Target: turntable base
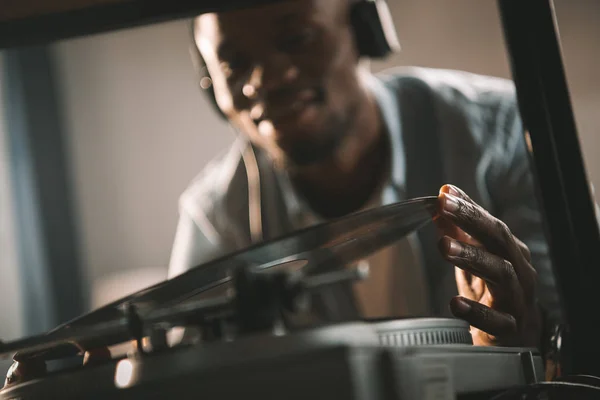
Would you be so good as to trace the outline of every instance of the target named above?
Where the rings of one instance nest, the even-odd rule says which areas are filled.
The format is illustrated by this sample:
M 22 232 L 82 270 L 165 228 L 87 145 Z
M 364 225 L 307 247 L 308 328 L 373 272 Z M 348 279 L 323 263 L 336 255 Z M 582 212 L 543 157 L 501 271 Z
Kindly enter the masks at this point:
M 280 336 L 262 334 L 250 335 L 232 341 L 178 347 L 155 353 L 116 360 L 100 365 L 80 368 L 11 387 L 0 392 L 0 400 L 17 399 L 162 399 L 286 399 L 423 399 L 490 398 L 490 393 L 541 380 L 543 370 L 541 358 L 531 349 L 476 347 L 471 344 L 467 324 L 461 321 L 446 319 L 408 319 L 388 322 L 358 322 L 328 326 Z
M 33 375 L 19 374 L 17 364 L 8 386 L 0 391 L 0 400 L 73 399 L 192 399 L 213 400 L 244 399 L 311 400 L 351 399 L 355 400 L 489 398 L 491 393 L 542 380 L 543 366 L 539 354 L 531 349 L 474 347 L 467 322 L 453 319 L 411 318 L 384 321 L 334 322 L 354 320 L 356 314 L 346 296 L 349 285 L 368 276 L 364 268 L 345 268 L 431 221 L 437 202 L 437 197 L 425 197 L 374 209 L 311 227 L 204 264 L 172 279 L 124 298 L 63 325 L 48 333 L 0 345 L 0 356 L 10 354 L 27 369 L 28 364 L 38 367 Z M 136 344 L 135 352 L 72 368 L 50 369 L 48 363 L 74 361 L 83 350 L 99 351 L 130 341 Z M 196 330 L 198 341 L 170 346 L 164 332 L 174 327 Z M 315 314 L 321 315 L 306 329 L 291 319 Z M 290 261 L 302 261 L 299 268 L 290 268 Z

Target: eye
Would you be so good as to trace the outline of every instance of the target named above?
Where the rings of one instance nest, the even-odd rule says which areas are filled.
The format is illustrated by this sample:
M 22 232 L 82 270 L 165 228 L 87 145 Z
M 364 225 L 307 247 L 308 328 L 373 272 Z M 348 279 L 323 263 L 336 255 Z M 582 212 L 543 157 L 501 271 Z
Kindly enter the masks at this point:
M 306 48 L 315 41 L 316 33 L 314 29 L 307 28 L 301 31 L 285 36 L 281 42 L 279 46 L 282 51 L 289 52 L 294 52 L 301 51 Z

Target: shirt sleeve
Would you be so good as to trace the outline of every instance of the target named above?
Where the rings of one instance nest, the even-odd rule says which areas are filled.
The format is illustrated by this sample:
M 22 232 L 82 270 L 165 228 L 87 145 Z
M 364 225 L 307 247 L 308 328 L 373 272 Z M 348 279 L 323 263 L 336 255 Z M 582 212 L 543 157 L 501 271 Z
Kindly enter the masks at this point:
M 216 230 L 214 226 L 202 212 L 197 210 L 194 216 L 188 209 L 181 207 L 179 220 L 177 227 L 170 260 L 168 272 L 168 277 L 172 278 L 185 272 L 190 269 L 219 257 L 227 253 L 227 248 L 221 236 Z
M 530 248 L 532 263 L 538 274 L 537 296 L 540 302 L 547 312 L 550 318 L 559 319 L 562 315 L 559 298 L 549 252 L 549 245 L 545 234 L 543 218 L 536 194 L 536 184 L 530 161 L 528 149 L 524 137 L 523 126 L 517 110 L 516 101 L 511 101 L 505 109 L 498 113 L 498 119 L 495 125 L 503 132 L 498 132 L 496 145 L 489 149 L 495 154 L 489 158 L 495 160 L 486 172 L 487 183 L 496 216 L 507 224 L 515 236 L 525 243 Z
M 197 266 L 201 265 L 226 254 L 231 251 L 223 235 L 218 232 L 205 213 L 197 207 L 186 207 L 184 202 L 180 207 L 180 214 L 174 239 L 168 271 L 168 279 L 171 279 Z M 198 332 L 195 328 L 184 328 L 178 327 L 170 330 L 167 335 L 169 343 L 173 345 L 193 339 Z

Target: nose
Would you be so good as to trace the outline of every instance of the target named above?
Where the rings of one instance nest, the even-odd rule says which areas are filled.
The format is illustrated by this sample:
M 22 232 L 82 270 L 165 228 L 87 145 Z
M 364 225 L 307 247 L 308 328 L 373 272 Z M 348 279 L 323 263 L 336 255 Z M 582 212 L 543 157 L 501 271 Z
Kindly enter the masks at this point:
M 242 91 L 245 96 L 250 99 L 254 99 L 262 92 L 275 90 L 292 82 L 297 78 L 299 72 L 297 67 L 289 61 L 289 58 L 282 55 L 274 55 L 265 62 L 256 64 L 253 69 L 246 84 L 243 86 Z

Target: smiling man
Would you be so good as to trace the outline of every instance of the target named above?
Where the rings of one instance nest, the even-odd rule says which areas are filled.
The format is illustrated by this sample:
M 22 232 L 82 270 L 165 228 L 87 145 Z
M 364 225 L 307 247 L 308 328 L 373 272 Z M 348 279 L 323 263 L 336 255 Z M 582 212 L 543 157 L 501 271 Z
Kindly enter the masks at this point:
M 534 182 L 528 163 L 513 85 L 508 81 L 461 72 L 418 68 L 398 69 L 374 76 L 360 63 L 359 36 L 352 15 L 359 2 L 348 0 L 285 1 L 258 8 L 200 15 L 194 22 L 194 40 L 210 79 L 210 91 L 220 112 L 240 135 L 230 150 L 207 166 L 181 197 L 179 222 L 170 265 L 171 277 L 224 254 L 329 219 L 439 191 L 438 240 L 416 234 L 369 257 L 372 277 L 355 288 L 355 316 L 350 312 L 344 317 L 377 317 L 452 314 L 471 323 L 475 344 L 539 345 L 541 330 L 538 296 L 549 310 L 557 306 L 548 254 L 534 193 Z

